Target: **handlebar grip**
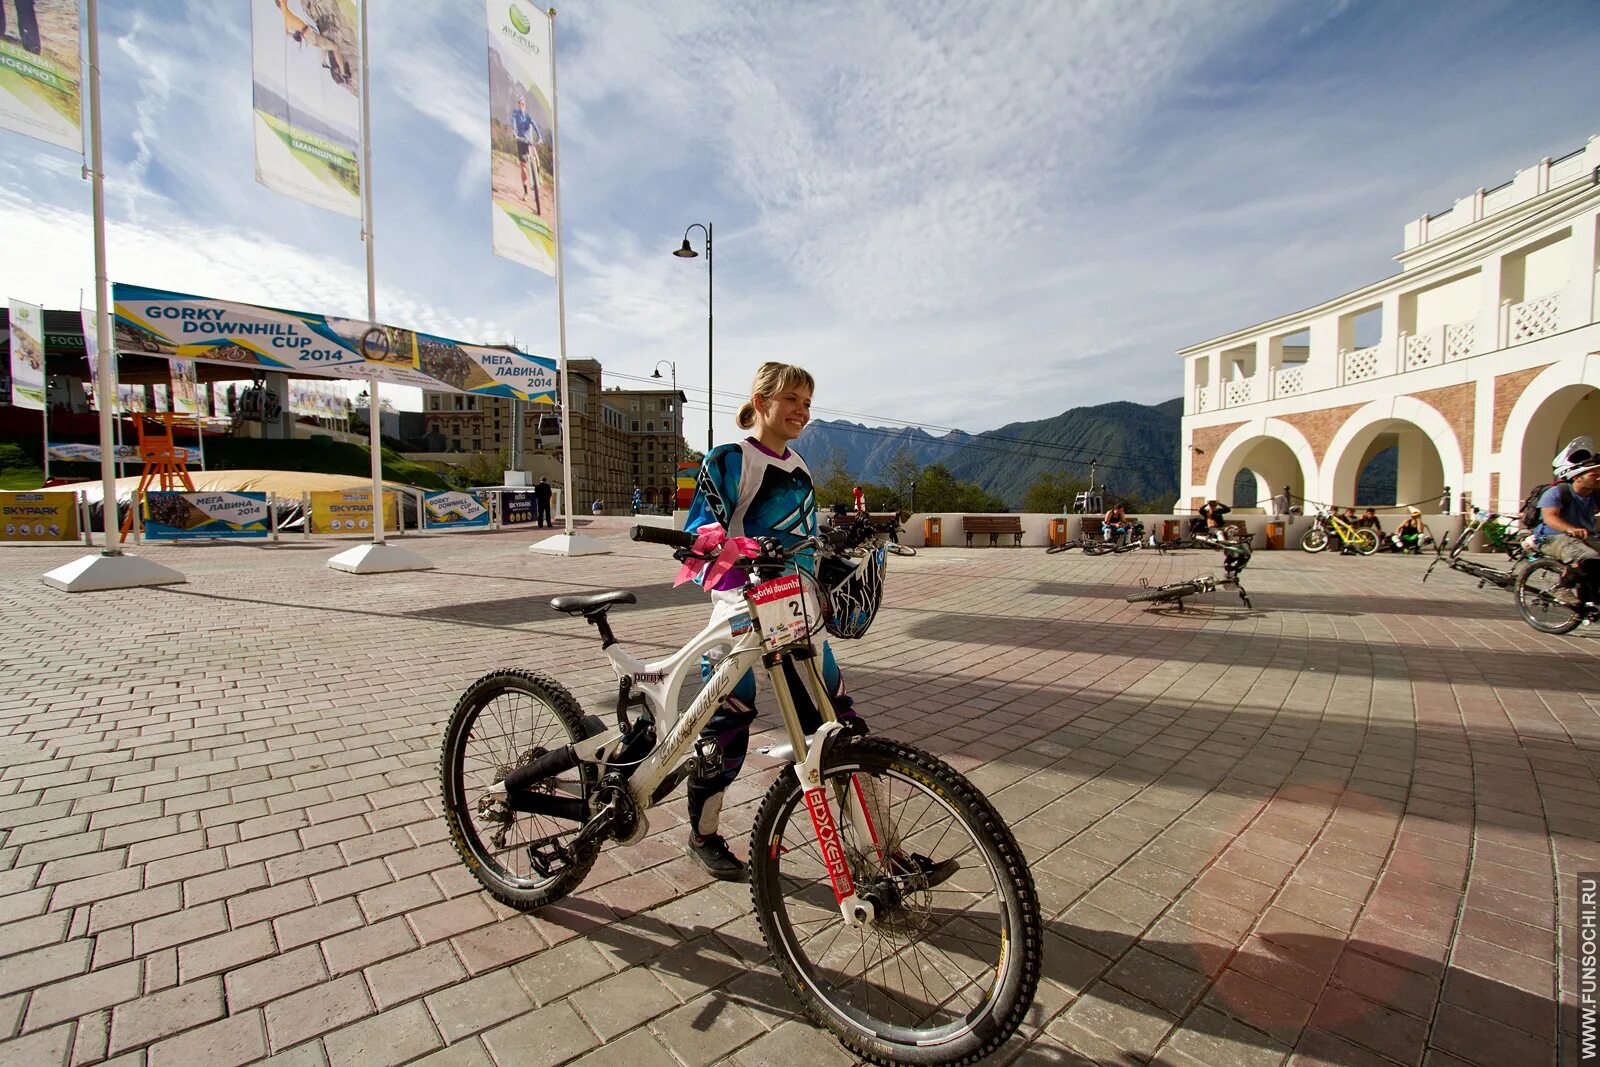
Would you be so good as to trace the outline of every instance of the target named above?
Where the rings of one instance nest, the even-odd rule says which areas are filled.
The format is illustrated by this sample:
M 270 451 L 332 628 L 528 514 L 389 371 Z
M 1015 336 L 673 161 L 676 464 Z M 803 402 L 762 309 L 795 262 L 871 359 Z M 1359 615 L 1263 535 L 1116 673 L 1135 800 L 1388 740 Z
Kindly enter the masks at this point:
M 635 525 L 630 528 L 629 537 L 632 541 L 657 544 L 675 548 L 691 548 L 697 539 L 694 534 L 670 528 L 642 525 Z

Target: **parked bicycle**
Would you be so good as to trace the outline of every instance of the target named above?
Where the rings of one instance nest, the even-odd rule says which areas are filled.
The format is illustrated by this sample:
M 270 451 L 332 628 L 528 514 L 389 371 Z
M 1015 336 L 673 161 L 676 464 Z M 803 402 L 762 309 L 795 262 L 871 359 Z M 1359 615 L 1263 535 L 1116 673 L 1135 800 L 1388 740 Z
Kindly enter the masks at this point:
M 916 548 L 899 543 L 898 536 L 904 529 L 897 517 L 873 522 L 866 516 L 850 511 L 845 504 L 836 504 L 833 508 L 829 529 L 842 531 L 847 538 L 846 547 L 856 547 L 864 544 L 880 534 L 886 535 L 884 547 L 892 554 L 907 557 L 917 555 Z
M 1110 536 L 1097 540 L 1085 540 L 1082 544 L 1082 551 L 1087 555 L 1096 556 L 1114 553 L 1121 554 L 1137 550 L 1145 546 L 1145 528 L 1142 520 L 1134 519 L 1119 528 L 1112 530 Z
M 1082 537 L 1069 539 L 1059 543 L 1047 545 L 1046 550 L 1046 554 L 1054 554 L 1064 552 L 1071 549 L 1083 547 L 1086 542 Z
M 1362 555 L 1371 555 L 1378 550 L 1378 537 L 1371 529 L 1357 528 L 1336 514 L 1323 507 L 1316 510 L 1313 526 L 1302 536 L 1300 546 L 1305 552 L 1315 553 L 1323 551 L 1334 541 L 1338 542 L 1342 550 L 1346 548 Z
M 755 557 L 727 560 L 746 575 L 743 613 L 719 615 L 681 649 L 653 663 L 640 660 L 620 646 L 607 618 L 610 607 L 636 602 L 628 590 L 556 597 L 551 607 L 593 624 L 619 685 L 613 726 L 585 713 L 570 692 L 547 673 L 501 670 L 478 680 L 459 699 L 446 729 L 440 773 L 450 839 L 475 877 L 498 901 L 531 910 L 576 891 L 606 841 L 635 845 L 647 834 L 647 813 L 691 775 L 716 776 L 724 766 L 720 746 L 700 733 L 740 677 L 759 663 L 767 670 L 789 741 L 769 751 L 788 763 L 768 790 L 754 821 L 749 878 L 759 927 L 780 972 L 808 1014 L 856 1054 L 877 1063 L 966 1064 L 991 1053 L 1016 1031 L 1033 999 L 1041 969 L 1042 929 L 1039 905 L 1026 859 L 998 811 L 967 779 L 936 757 L 893 740 L 847 732 L 838 720 L 823 681 L 814 630 L 859 637 L 875 612 L 888 548 L 881 533 L 862 545 L 811 537 L 788 549 L 764 539 Z M 809 576 L 783 573 L 797 555 L 814 549 L 842 564 L 872 568 L 862 603 L 841 607 L 811 593 Z M 693 534 L 635 526 L 632 539 L 671 546 L 679 561 L 704 561 Z M 821 727 L 806 737 L 791 685 L 802 686 L 821 715 Z M 716 663 L 704 687 L 680 710 L 685 684 L 700 677 L 703 656 Z
M 1208 573 L 1188 580 L 1150 588 L 1146 579 L 1141 579 L 1141 591 L 1125 596 L 1128 603 L 1150 602 L 1175 602 L 1179 611 L 1184 611 L 1184 598 L 1211 592 L 1219 588 L 1234 588 L 1247 610 L 1253 606 L 1239 578 L 1254 553 L 1249 538 L 1214 535 L 1198 535 L 1193 539 L 1200 545 L 1221 550 L 1224 554 L 1224 575 L 1220 580 Z

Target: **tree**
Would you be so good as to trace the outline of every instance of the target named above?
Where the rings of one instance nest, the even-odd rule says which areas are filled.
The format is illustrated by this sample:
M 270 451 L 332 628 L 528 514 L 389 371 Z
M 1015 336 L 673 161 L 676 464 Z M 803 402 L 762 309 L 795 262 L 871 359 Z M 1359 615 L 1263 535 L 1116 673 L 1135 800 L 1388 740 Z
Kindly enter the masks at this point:
M 957 480 L 942 464 L 935 464 L 920 470 L 917 480 L 917 504 L 920 512 L 965 512 L 969 513 L 1000 512 L 1007 510 L 1003 501 L 988 493 L 976 484 Z
M 1066 477 L 1052 472 L 1046 472 L 1034 481 L 1025 494 L 1022 505 L 1022 512 L 1054 514 L 1069 511 L 1076 495 L 1088 489 L 1087 479 Z
M 886 501 L 883 510 L 901 510 L 910 508 L 911 487 L 916 480 L 919 470 L 915 457 L 909 448 L 903 444 L 882 468 L 881 475 L 885 482 L 885 487 L 893 501 Z
M 833 446 L 812 473 L 814 488 L 819 509 L 825 511 L 835 503 L 842 502 L 848 505 L 853 503 L 853 488 L 857 484 L 845 464 L 845 453 L 841 448 Z

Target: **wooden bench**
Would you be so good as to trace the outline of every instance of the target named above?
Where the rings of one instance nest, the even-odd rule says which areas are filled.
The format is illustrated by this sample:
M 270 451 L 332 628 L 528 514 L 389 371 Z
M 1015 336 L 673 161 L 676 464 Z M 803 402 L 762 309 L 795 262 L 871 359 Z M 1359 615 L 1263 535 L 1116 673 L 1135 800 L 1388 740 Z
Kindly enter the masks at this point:
M 1014 546 L 1020 546 L 1022 539 L 1021 517 L 1017 515 L 1003 515 L 1001 516 L 963 516 L 963 528 L 967 547 L 971 547 L 974 534 L 988 534 L 990 546 L 998 546 L 1001 534 L 1011 534 L 1014 538 Z

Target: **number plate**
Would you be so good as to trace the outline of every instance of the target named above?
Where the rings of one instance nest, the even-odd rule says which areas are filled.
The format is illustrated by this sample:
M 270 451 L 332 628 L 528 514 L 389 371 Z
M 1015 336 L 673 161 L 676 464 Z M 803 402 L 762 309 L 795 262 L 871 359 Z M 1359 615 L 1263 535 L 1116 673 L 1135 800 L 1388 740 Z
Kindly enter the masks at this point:
M 798 575 L 790 575 L 763 583 L 750 590 L 748 598 L 755 611 L 764 645 L 770 650 L 776 650 L 804 639 L 808 633 L 802 585 Z

